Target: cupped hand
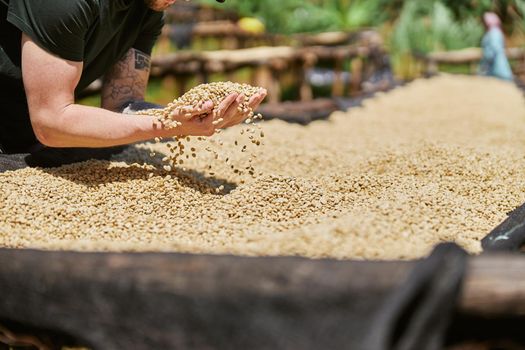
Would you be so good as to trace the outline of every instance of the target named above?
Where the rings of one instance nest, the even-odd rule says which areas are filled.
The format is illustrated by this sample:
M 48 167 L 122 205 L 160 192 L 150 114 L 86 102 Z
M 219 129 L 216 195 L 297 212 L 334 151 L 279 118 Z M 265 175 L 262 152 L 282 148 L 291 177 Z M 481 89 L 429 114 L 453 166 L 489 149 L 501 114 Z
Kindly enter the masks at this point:
M 216 128 L 220 129 L 232 126 L 241 123 L 249 117 L 249 110 L 239 110 L 243 102 L 245 102 L 246 98 L 243 94 L 232 93 L 228 96 L 220 103 L 214 118 L 217 121 Z M 248 107 L 249 105 L 251 111 L 255 111 L 256 109 L 265 98 L 267 94 L 266 89 L 260 89 L 258 93 L 255 93 L 247 102 Z
M 207 101 L 198 106 L 190 106 L 175 109 L 170 116 L 171 119 L 181 123 L 176 128 L 165 130 L 173 136 L 210 136 L 214 134 L 216 127 L 213 122 L 213 115 L 214 103 L 211 101 Z
M 212 136 L 217 129 L 221 129 L 235 125 L 242 122 L 249 117 L 250 110 L 253 111 L 257 108 L 267 95 L 266 89 L 260 89 L 260 91 L 252 96 L 247 103 L 248 109 L 242 110 L 242 103 L 246 103 L 244 94 L 232 93 L 222 100 L 216 110 L 214 111 L 215 104 L 211 101 L 203 102 L 200 106 L 180 108 L 175 109 L 171 115 L 171 119 L 175 120 L 181 123 L 174 129 L 169 129 L 169 133 L 173 136 Z

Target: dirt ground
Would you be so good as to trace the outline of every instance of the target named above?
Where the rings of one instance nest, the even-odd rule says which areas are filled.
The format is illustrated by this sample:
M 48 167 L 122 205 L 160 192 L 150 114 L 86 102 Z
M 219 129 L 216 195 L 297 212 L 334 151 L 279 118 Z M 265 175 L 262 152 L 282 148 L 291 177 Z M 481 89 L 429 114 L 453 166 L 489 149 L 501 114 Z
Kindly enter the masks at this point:
M 169 153 L 167 143 L 136 145 L 110 162 L 95 161 L 52 169 L 24 169 L 0 174 L 0 247 L 114 251 L 161 251 L 253 255 L 289 255 L 365 259 L 410 259 L 424 256 L 439 242 L 454 241 L 472 253 L 480 253 L 480 239 L 507 217 L 508 212 L 525 202 L 525 103 L 522 93 L 512 84 L 488 78 L 444 75 L 430 80 L 421 80 L 366 101 L 363 107 L 333 114 L 329 120 L 315 122 L 305 127 L 274 120 L 262 124 L 264 145 L 257 146 L 248 142 L 246 125 L 229 129 L 214 137 L 214 141 L 185 140 L 187 149 L 195 148 L 196 158 L 190 157 L 170 173 L 162 168 L 162 158 Z M 235 169 L 255 168 L 255 176 L 240 175 L 231 169 L 233 163 Z

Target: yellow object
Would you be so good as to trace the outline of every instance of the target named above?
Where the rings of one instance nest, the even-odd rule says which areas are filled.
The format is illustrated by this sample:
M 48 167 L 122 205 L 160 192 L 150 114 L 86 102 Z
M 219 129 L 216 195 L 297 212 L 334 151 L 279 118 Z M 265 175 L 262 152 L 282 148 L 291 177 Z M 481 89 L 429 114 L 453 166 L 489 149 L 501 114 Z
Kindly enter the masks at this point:
M 243 17 L 245 18 L 241 18 L 238 22 L 238 26 L 244 31 L 256 34 L 260 34 L 265 32 L 265 25 L 259 19 L 252 17 Z

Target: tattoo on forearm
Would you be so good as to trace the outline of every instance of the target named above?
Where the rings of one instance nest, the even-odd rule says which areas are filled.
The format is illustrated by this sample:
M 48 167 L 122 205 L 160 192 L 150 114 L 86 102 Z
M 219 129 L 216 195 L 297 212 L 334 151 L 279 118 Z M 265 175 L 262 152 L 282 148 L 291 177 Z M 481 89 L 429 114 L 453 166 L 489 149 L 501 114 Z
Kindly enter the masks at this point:
M 114 65 L 114 67 L 105 75 L 102 93 L 103 107 L 114 110 L 118 110 L 125 103 L 131 100 L 143 100 L 147 84 L 150 67 L 150 57 L 144 53 L 134 49 L 130 49 L 122 59 Z
M 150 56 L 149 56 L 138 50 L 134 50 L 135 54 L 135 69 L 143 70 L 148 69 L 149 69 L 150 65 Z

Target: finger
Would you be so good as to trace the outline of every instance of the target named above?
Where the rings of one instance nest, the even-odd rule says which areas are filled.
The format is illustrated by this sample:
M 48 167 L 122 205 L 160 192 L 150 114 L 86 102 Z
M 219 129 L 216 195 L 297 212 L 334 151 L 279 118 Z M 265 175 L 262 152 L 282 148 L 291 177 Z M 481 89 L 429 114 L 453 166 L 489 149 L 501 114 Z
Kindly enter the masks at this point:
M 245 120 L 248 116 L 248 112 L 239 111 L 239 108 L 245 100 L 244 95 L 240 95 L 237 99 L 236 102 L 231 105 L 228 110 L 225 114 L 225 119 L 224 123 L 226 123 L 221 127 L 229 127 L 240 123 Z
M 237 111 L 237 108 L 244 99 L 242 94 L 236 101 L 237 103 L 234 110 L 232 105 L 225 114 L 226 115 L 224 125 L 221 125 L 221 129 L 222 128 L 233 126 L 242 122 L 248 118 L 250 114 L 249 112 L 245 113 Z M 252 111 L 253 112 L 266 97 L 267 93 L 266 89 L 261 89 L 256 93 L 249 99 L 248 104 Z
M 211 112 L 214 107 L 214 105 L 213 101 L 210 100 L 205 102 L 200 106 L 200 109 L 198 105 L 195 112 L 200 114 L 209 113 Z
M 257 94 L 256 94 L 250 99 L 249 103 L 248 103 L 251 108 L 255 110 L 265 98 L 266 96 L 266 92 L 261 92 Z
M 212 101 L 209 101 L 205 103 L 198 109 L 195 112 L 192 116 L 192 118 L 198 118 L 200 122 L 201 121 L 206 120 L 208 119 L 206 118 L 213 119 L 213 111 L 214 105 Z
M 224 118 L 225 113 L 228 109 L 231 104 L 235 102 L 239 95 L 238 93 L 233 93 L 229 95 L 219 104 L 215 118 Z
M 188 120 L 198 115 L 211 113 L 212 109 L 213 109 L 214 105 L 213 101 L 209 100 L 202 103 L 202 104 L 195 106 L 191 106 L 179 107 L 174 110 L 171 115 L 177 119 L 183 119 Z
M 262 97 L 263 101 L 265 97 L 266 99 L 267 94 L 267 90 L 265 89 L 260 89 L 258 93 L 258 95 Z
M 226 110 L 221 111 L 221 113 L 215 117 L 215 121 L 221 121 L 215 126 L 220 129 L 228 127 L 236 124 L 240 121 L 235 120 L 238 116 L 238 109 L 240 105 L 244 100 L 244 96 L 238 93 L 236 99 L 228 106 Z
M 267 93 L 266 89 L 261 89 L 256 93 L 254 94 L 250 100 L 250 102 L 257 100 L 261 101 L 264 100 L 265 97 L 266 99 Z
M 240 113 L 238 109 L 243 101 L 245 100 L 245 96 L 241 93 L 236 99 L 228 108 L 225 112 L 224 115 L 225 120 L 228 120 L 234 118 Z

